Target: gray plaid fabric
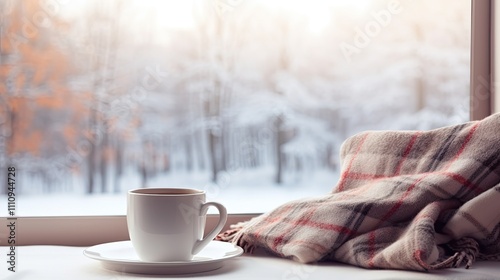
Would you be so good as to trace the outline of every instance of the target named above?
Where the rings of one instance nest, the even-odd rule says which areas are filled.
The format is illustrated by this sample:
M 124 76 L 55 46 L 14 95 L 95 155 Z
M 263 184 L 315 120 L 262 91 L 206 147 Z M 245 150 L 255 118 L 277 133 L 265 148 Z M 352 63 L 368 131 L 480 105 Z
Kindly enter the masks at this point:
M 467 268 L 476 259 L 499 259 L 500 253 L 500 113 L 482 120 L 428 131 L 370 131 L 361 133 L 346 140 L 341 149 L 342 168 L 341 177 L 332 193 L 321 197 L 290 202 L 219 235 L 218 239 L 235 242 L 249 252 L 253 247 L 260 247 L 281 256 L 305 263 L 333 260 L 368 268 L 386 268 L 424 271 L 434 269 L 459 266 L 465 263 Z

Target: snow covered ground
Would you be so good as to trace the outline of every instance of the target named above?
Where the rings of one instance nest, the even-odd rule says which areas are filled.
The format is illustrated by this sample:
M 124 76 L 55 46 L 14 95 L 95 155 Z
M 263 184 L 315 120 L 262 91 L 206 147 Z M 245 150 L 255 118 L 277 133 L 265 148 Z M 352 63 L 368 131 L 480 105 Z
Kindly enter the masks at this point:
M 207 201 L 215 201 L 223 203 L 230 213 L 260 213 L 268 211 L 286 202 L 300 198 L 320 196 L 326 194 L 333 189 L 338 177 L 337 173 L 325 171 L 319 171 L 309 174 L 307 178 L 298 179 L 282 185 L 274 185 L 267 183 L 272 175 L 272 169 L 263 169 L 250 172 L 240 172 L 228 173 L 221 177 L 218 184 L 205 183 L 208 174 L 193 174 L 185 173 L 159 177 L 147 184 L 152 187 L 181 187 L 203 189 L 207 194 Z M 126 211 L 126 190 L 118 194 L 94 194 L 90 195 L 70 193 L 62 194 L 23 194 L 19 194 L 16 198 L 16 216 L 70 216 L 93 215 L 124 215 Z M 0 216 L 7 216 L 7 196 L 0 196 Z M 136 182 L 129 180 L 132 186 L 128 189 L 136 188 Z

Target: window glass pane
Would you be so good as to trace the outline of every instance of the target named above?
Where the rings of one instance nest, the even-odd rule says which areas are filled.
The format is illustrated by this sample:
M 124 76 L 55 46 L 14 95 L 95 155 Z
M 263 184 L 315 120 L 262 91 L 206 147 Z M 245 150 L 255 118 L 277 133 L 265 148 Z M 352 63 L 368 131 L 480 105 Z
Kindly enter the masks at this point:
M 125 214 L 125 191 L 141 187 L 192 187 L 206 190 L 209 198 L 226 204 L 230 212 L 264 212 L 292 199 L 325 194 L 335 186 L 339 172 L 339 147 L 347 137 L 367 129 L 430 129 L 469 120 L 470 1 L 460 0 L 295 1 L 225 0 L 197 1 L 16 1 L 0 0 L 0 186 L 8 186 L 7 167 L 15 167 L 16 215 L 60 215 Z M 7 187 L 0 190 L 0 205 L 7 205 Z M 0 215 L 7 215 L 7 207 L 0 207 Z

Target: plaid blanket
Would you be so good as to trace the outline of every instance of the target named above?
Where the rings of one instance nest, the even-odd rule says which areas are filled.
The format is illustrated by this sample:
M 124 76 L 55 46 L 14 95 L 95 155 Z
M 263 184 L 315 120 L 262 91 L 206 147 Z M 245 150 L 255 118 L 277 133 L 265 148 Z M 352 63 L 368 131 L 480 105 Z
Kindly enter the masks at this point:
M 216 239 L 234 242 L 249 251 L 256 247 L 267 249 L 272 253 L 304 263 L 323 261 L 338 261 L 366 268 L 382 268 L 424 271 L 464 265 L 468 268 L 475 259 L 500 260 L 500 113 L 482 120 L 426 131 L 370 131 L 361 133 L 346 140 L 341 147 L 342 166 L 340 179 L 332 192 L 322 197 L 293 201 L 244 223 L 233 225 L 231 229 L 220 234 Z

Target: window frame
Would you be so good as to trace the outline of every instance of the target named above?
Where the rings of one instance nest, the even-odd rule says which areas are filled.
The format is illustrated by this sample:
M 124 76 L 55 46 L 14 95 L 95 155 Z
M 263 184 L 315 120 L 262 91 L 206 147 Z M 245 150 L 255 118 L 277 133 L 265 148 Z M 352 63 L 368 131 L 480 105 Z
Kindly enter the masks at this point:
M 500 18 L 497 16 L 500 15 L 500 5 L 494 1 L 489 0 L 492 6 L 491 9 L 492 20 L 491 18 L 491 33 L 490 31 L 492 50 L 491 48 L 490 55 L 491 56 L 490 60 L 493 61 L 491 68 L 492 74 L 492 85 L 491 89 L 492 93 L 490 94 L 491 98 L 490 102 L 491 102 L 492 113 L 496 113 L 500 112 L 500 94 L 496 92 L 496 86 L 500 81 L 500 72 L 497 68 L 497 65 L 500 65 L 500 55 L 496 55 L 494 51 L 497 46 L 500 46 L 500 37 L 495 34 L 500 31 Z
M 129 239 L 125 214 L 115 216 L 62 216 L 40 217 L 17 217 L 16 245 L 55 245 L 88 246 L 106 242 L 125 240 Z M 496 11 L 500 11 L 500 5 L 495 5 L 493 0 L 471 0 L 471 43 L 470 120 L 478 120 L 500 110 L 500 97 L 495 91 L 495 82 L 500 79 L 500 71 L 496 74 L 494 59 L 496 59 L 494 50 L 497 39 L 494 35 L 496 25 L 500 31 L 500 24 L 494 20 Z M 255 217 L 262 213 L 252 214 L 229 214 L 225 229 L 230 225 Z M 0 226 L 0 246 L 9 246 L 6 239 L 8 227 Z M 218 219 L 217 215 L 208 215 L 207 227 L 211 229 Z M 4 225 L 9 221 L 6 217 L 0 218 Z
M 494 34 L 495 28 L 495 9 L 498 9 L 492 0 L 471 0 L 471 55 L 470 59 L 471 63 L 470 76 L 470 120 L 480 120 L 490 115 L 500 109 L 495 104 L 495 65 L 494 61 L 495 57 L 495 38 Z

